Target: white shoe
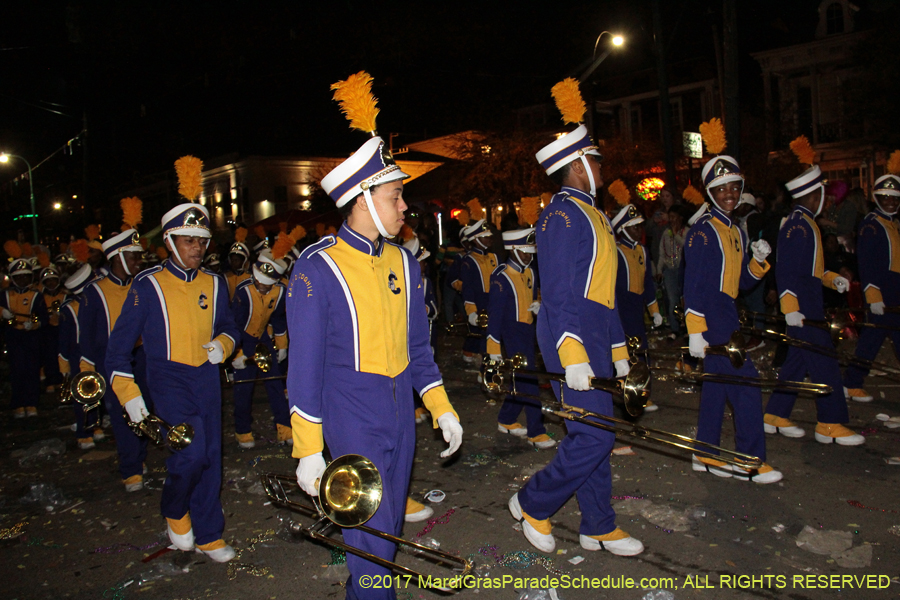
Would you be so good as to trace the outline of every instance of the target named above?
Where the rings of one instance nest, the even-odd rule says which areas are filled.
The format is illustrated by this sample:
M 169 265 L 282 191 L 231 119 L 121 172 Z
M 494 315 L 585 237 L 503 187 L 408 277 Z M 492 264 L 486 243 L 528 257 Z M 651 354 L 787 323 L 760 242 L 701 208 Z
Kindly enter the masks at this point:
M 625 532 L 617 528 L 613 533 L 619 536 L 626 536 L 613 540 L 601 540 L 596 538 L 607 536 L 594 536 L 580 535 L 580 543 L 583 548 L 590 551 L 606 550 L 615 555 L 622 556 L 633 556 L 642 553 L 644 549 L 644 545 L 638 540 L 630 536 Z
M 850 389 L 843 387 L 845 399 L 863 403 L 871 402 L 874 398 L 863 388 L 856 388 Z
M 213 550 L 203 550 L 199 548 L 196 548 L 196 552 L 203 554 L 209 557 L 214 561 L 220 563 L 225 563 L 235 558 L 236 554 L 235 550 L 229 544 L 224 547 Z
M 424 521 L 432 517 L 434 513 L 433 508 L 424 505 L 423 509 L 413 513 L 409 513 L 405 514 L 404 519 L 405 522 L 419 522 Z
M 541 434 L 541 435 L 533 437 L 528 438 L 528 443 L 534 447 L 540 449 L 549 449 L 554 447 L 558 444 L 554 439 L 550 438 L 547 434 Z
M 652 402 L 653 401 L 648 400 L 646 406 L 644 407 L 643 412 L 654 412 L 659 410 L 659 406 Z
M 79 441 L 78 446 L 80 450 L 89 450 L 94 449 L 96 445 L 92 439 L 87 438 L 88 441 Z
M 464 362 L 471 364 L 471 363 L 475 363 L 476 360 L 475 355 L 469 356 L 463 355 L 463 358 Z
M 95 442 L 97 442 L 102 441 L 106 439 L 106 435 L 101 429 L 97 429 L 93 432 L 92 437 Z
M 533 546 L 546 553 L 552 553 L 556 547 L 554 538 L 552 534 L 543 534 L 539 532 L 525 519 L 516 494 L 508 501 L 508 507 L 512 515 L 516 520 L 521 522 L 523 532 L 526 538 Z
M 733 467 L 732 470 L 734 479 L 749 481 L 760 484 L 766 484 L 778 482 L 783 478 L 783 474 L 764 462 L 758 469 L 748 471 L 740 467 Z
M 805 436 L 805 430 L 797 426 L 791 421 L 785 418 L 766 413 L 764 416 L 764 432 L 768 434 L 780 433 L 780 434 L 790 438 L 799 438 Z
M 193 550 L 195 547 L 194 535 L 192 529 L 188 531 L 188 533 L 181 535 L 175 533 L 167 522 L 167 531 L 169 539 L 179 550 L 188 551 Z
M 523 427 L 521 424 L 517 423 L 507 426 L 498 423 L 498 430 L 499 432 L 515 436 L 516 437 L 523 437 L 527 436 L 527 428 Z
M 727 478 L 732 476 L 732 467 L 727 463 L 711 459 L 701 458 L 695 455 L 692 455 L 692 470 L 700 472 L 708 472 L 720 477 Z
M 144 487 L 143 481 L 139 481 L 131 483 L 126 483 L 125 488 L 126 492 L 134 492 L 141 491 Z
M 835 443 L 846 446 L 855 446 L 865 444 L 865 437 L 856 433 L 840 424 L 830 424 L 818 423 L 815 430 L 815 438 L 817 442 L 826 444 Z
M 104 415 L 102 418 L 101 423 L 101 427 L 104 428 L 109 428 L 111 424 L 110 418 L 109 415 Z

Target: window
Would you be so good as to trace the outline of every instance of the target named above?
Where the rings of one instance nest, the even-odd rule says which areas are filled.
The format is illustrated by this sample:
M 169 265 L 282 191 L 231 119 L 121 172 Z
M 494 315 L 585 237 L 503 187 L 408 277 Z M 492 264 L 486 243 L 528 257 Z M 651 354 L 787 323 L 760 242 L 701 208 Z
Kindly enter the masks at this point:
M 844 19 L 844 12 L 843 5 L 839 2 L 834 2 L 827 7 L 826 12 L 826 34 L 837 34 L 845 32 Z

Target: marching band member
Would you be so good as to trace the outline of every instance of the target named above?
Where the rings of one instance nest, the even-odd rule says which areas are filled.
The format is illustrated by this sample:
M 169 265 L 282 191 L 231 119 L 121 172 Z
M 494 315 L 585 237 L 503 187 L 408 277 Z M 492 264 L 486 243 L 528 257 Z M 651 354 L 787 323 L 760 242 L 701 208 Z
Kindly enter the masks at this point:
M 133 276 L 139 269 L 143 250 L 140 245 L 139 235 L 135 229 L 128 229 L 102 242 L 107 259 L 107 274 L 87 287 L 79 299 L 78 319 L 79 331 L 80 371 L 96 371 L 109 383 L 112 370 L 107 369 L 106 362 L 110 334 L 120 316 L 131 286 Z M 127 492 L 143 490 L 143 466 L 147 451 L 147 439 L 136 435 L 128 426 L 115 390 L 108 386 L 103 401 L 109 415 L 115 438 L 119 461 L 119 472 Z M 130 356 L 129 365 L 139 359 L 134 356 Z
M 250 252 L 245 242 L 247 234 L 247 229 L 243 227 L 238 227 L 235 232 L 235 241 L 229 250 L 228 257 L 229 269 L 225 274 L 225 278 L 227 282 L 229 294 L 229 300 L 233 299 L 236 288 L 241 282 L 250 278 L 250 275 L 248 267 Z
M 705 348 L 709 345 L 725 344 L 740 325 L 735 301 L 739 288 L 746 289 L 759 282 L 769 268 L 766 258 L 771 251 L 765 240 L 756 241 L 750 247 L 753 259 L 748 258 L 746 235 L 730 218 L 743 190 L 744 179 L 737 161 L 728 155 L 718 155 L 725 147 L 725 133 L 718 118 L 702 124 L 701 131 L 708 150 L 714 157 L 707 162 L 702 171 L 702 177 L 711 204 L 708 212 L 699 217 L 688 233 L 684 248 L 685 272 L 684 294 L 690 355 L 704 359 L 705 372 L 754 377 L 758 374 L 751 361 L 746 361 L 740 369 L 735 369 L 726 356 L 706 355 Z M 707 382 L 702 387 L 696 439 L 714 445 L 720 445 L 722 423 L 726 401 L 733 406 L 736 450 L 765 460 L 765 442 L 761 410 L 761 393 L 758 388 L 729 384 Z M 764 462 L 758 470 L 748 471 L 721 461 L 694 455 L 691 466 L 696 471 L 707 471 L 721 477 L 734 477 L 762 484 L 780 481 L 783 475 Z
M 844 294 L 849 288 L 849 280 L 825 269 L 821 233 L 814 219 L 822 212 L 825 196 L 825 184 L 821 169 L 814 164 L 815 154 L 805 135 L 791 142 L 791 147 L 803 163 L 811 166 L 801 174 L 784 185 L 794 200 L 794 209 L 779 229 L 776 277 L 782 312 L 785 316 L 788 336 L 825 348 L 834 348 L 829 332 L 819 328 L 804 325 L 804 319 L 824 320 L 823 285 Z M 828 384 L 833 388 L 832 394 L 816 396 L 817 420 L 815 438 L 818 442 L 853 446 L 863 444 L 866 439 L 842 425 L 850 420 L 842 388 L 840 367 L 837 358 L 790 345 L 778 380 L 802 381 L 809 374 L 811 382 Z M 787 437 L 800 438 L 806 432 L 789 420 L 797 394 L 780 390 L 772 394 L 766 407 L 764 418 L 766 433 L 773 434 L 777 432 Z
M 228 305 L 227 286 L 221 277 L 200 269 L 207 244 L 211 236 L 208 209 L 193 201 L 200 195 L 202 162 L 188 155 L 175 162 L 180 182 L 179 193 L 189 201 L 169 210 L 161 219 L 163 239 L 170 256 L 162 265 L 145 270 L 136 278 L 111 336 L 107 354 L 107 369 L 113 375 L 110 385 L 133 422 L 140 422 L 149 413 L 143 396 L 149 391 L 155 400 L 155 414 L 170 424 L 187 423 L 194 428 L 193 440 L 188 447 L 172 453 L 166 463 L 168 474 L 162 491 L 161 512 L 166 519 L 169 539 L 179 549 L 188 551 L 195 548 L 217 562 L 228 562 L 236 553 L 223 539 L 224 516 L 220 499 L 222 471 L 221 413 L 221 387 L 218 367 L 234 350 L 239 335 Z M 145 390 L 136 379 L 131 363 L 132 350 L 139 337 L 146 353 L 147 377 Z
M 59 316 L 59 342 L 58 359 L 59 369 L 64 377 L 64 385 L 68 383 L 72 375 L 80 369 L 81 359 L 79 344 L 80 332 L 78 320 L 78 315 L 80 307 L 80 296 L 84 289 L 93 281 L 93 271 L 89 264 L 83 264 L 80 268 L 67 278 L 65 285 L 68 294 L 60 309 Z M 81 404 L 73 401 L 76 441 L 80 450 L 89 450 L 95 448 L 95 442 L 104 439 L 105 435 L 100 427 L 96 427 L 91 434 L 87 428 L 86 416 Z
M 300 459 L 297 471 L 298 484 L 308 495 L 317 496 L 316 482 L 326 467 L 322 452 L 326 442 L 333 456 L 356 453 L 367 457 L 375 464 L 384 483 L 381 505 L 366 525 L 397 536 L 402 529 L 415 445 L 415 427 L 412 391 L 415 387 L 450 447 L 441 454 L 445 457 L 459 449 L 463 430 L 446 394 L 440 374 L 430 349 L 419 265 L 409 251 L 386 240 L 400 233 L 405 209 L 402 179 L 408 177 L 395 163 L 383 140 L 375 134 L 375 100 L 371 93 L 371 77 L 363 71 L 331 86 L 352 126 L 374 135 L 320 182 L 346 220 L 336 235 L 328 235 L 304 250 L 295 265 L 288 293 L 287 307 L 290 338 L 305 342 L 291 344 L 288 389 L 294 438 L 293 455 Z M 346 598 L 396 598 L 394 589 L 370 589 L 360 583 L 361 576 L 383 577 L 391 572 L 348 552 L 347 563 L 350 572 Z M 391 561 L 397 548 L 389 541 L 352 529 L 342 530 L 345 542 Z
M 211 272 L 216 274 L 220 274 L 220 266 L 219 255 L 216 253 L 210 253 L 204 258 L 203 267 L 207 270 Z
M 611 394 L 591 387 L 591 377 L 626 376 L 630 368 L 625 340 L 615 301 L 615 285 L 617 265 L 615 242 L 609 221 L 596 204 L 596 192 L 603 184 L 600 172 L 601 155 L 581 120 L 586 108 L 574 79 L 567 79 L 553 87 L 553 95 L 566 123 L 579 123 L 577 128 L 541 149 L 535 157 L 552 180 L 561 187 L 541 214 L 536 227 L 537 252 L 540 256 L 539 272 L 543 301 L 538 315 L 537 338 L 548 371 L 565 373 L 565 387 L 555 381 L 552 388 L 560 401 L 605 415 L 613 415 Z M 615 513 L 610 504 L 612 481 L 609 459 L 615 437 L 613 433 L 578 422 L 567 423 L 568 433 L 550 464 L 533 476 L 507 504 L 514 519 L 521 520 L 526 539 L 541 551 L 549 553 L 556 549 L 549 519 L 576 493 L 581 511 L 580 544 L 586 550 L 606 550 L 617 555 L 633 556 L 642 552 L 644 544 L 615 526 Z
M 47 392 L 53 392 L 62 379 L 57 358 L 59 345 L 59 320 L 60 308 L 65 301 L 67 296 L 66 288 L 61 283 L 60 273 L 54 266 L 45 266 L 40 273 L 41 292 L 48 312 L 48 320 L 45 326 L 40 328 L 41 336 L 41 348 L 42 364 L 46 380 Z M 49 259 L 43 253 L 40 258 Z
M 279 377 L 282 373 L 280 364 L 288 352 L 287 328 L 285 310 L 286 289 L 279 279 L 287 267 L 282 260 L 273 258 L 272 252 L 267 249 L 261 252 L 252 268 L 252 276 L 238 285 L 230 308 L 240 333 L 236 355 L 232 362 L 235 371 L 234 400 L 235 436 L 241 448 L 248 449 L 256 445 L 251 429 L 252 419 L 251 413 L 253 391 L 256 385 L 251 380 L 261 376 L 267 377 Z M 264 382 L 276 429 L 278 442 L 293 443 L 284 382 L 275 379 Z M 263 373 L 252 359 L 259 344 L 265 345 L 274 359 L 267 373 Z M 267 330 L 270 325 L 274 328 L 274 341 Z
M 510 253 L 506 262 L 495 269 L 491 276 L 488 310 L 488 333 L 486 350 L 492 360 L 502 361 L 501 345 L 505 349 L 507 357 L 523 354 L 530 366 L 535 366 L 536 332 L 535 317 L 539 312 L 541 305 L 537 298 L 536 274 L 530 266 L 536 250 L 534 228 L 502 232 L 504 247 Z M 540 403 L 537 399 L 540 394 L 537 378 L 517 377 L 517 388 L 524 396 L 515 397 L 510 394 L 505 398 L 498 414 L 498 432 L 526 438 L 529 444 L 539 449 L 548 449 L 557 446 L 556 442 L 547 435 L 543 422 Z M 518 423 L 518 416 L 524 408 L 527 427 Z
M 888 162 L 887 173 L 875 180 L 872 197 L 876 208 L 864 218 L 859 228 L 857 251 L 861 284 L 868 304 L 872 324 L 900 328 L 900 313 L 885 310 L 886 306 L 891 308 L 900 306 L 900 236 L 896 214 L 900 205 L 900 149 L 892 153 Z M 900 334 L 884 329 L 864 328 L 860 333 L 856 348 L 856 358 L 870 361 L 875 359 L 886 337 L 890 334 L 896 351 L 900 346 Z M 852 363 L 847 369 L 844 376 L 847 398 L 859 402 L 870 402 L 873 398 L 863 387 L 863 381 L 869 369 Z
M 478 314 L 483 311 L 487 311 L 490 288 L 490 277 L 498 263 L 496 255 L 489 251 L 493 234 L 484 218 L 465 228 L 465 234 L 470 246 L 466 255 L 461 261 L 460 268 L 461 291 L 467 316 L 469 333 L 484 336 L 484 328 L 478 326 Z M 485 337 L 467 337 L 463 347 L 465 362 L 476 362 L 480 360 L 479 354 L 485 352 Z
M 14 241 L 9 241 L 4 244 L 4 250 L 13 259 L 8 269 L 10 284 L 0 295 L 0 311 L 4 319 L 11 323 L 6 329 L 5 333 L 10 371 L 15 376 L 10 377 L 11 389 L 11 407 L 14 418 L 37 417 L 37 407 L 41 391 L 40 386 L 40 374 L 41 364 L 39 327 L 47 321 L 47 310 L 40 293 L 33 283 L 34 279 L 32 266 L 28 260 L 22 257 L 22 248 Z

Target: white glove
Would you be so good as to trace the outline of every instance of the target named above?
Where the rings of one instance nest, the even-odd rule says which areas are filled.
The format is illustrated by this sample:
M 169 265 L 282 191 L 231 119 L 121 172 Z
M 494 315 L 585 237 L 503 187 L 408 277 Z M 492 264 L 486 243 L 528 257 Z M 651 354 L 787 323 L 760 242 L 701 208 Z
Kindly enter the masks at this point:
M 450 456 L 458 450 L 461 445 L 463 430 L 459 421 L 452 412 L 447 412 L 438 417 L 437 422 L 443 434 L 444 440 L 449 443 L 449 448 L 443 451 L 440 455 L 443 458 Z
M 277 356 L 277 362 L 282 362 L 287 358 L 288 354 L 288 349 L 286 348 L 282 348 L 284 349 L 278 349 L 276 354 Z
M 655 312 L 652 316 L 653 326 L 655 327 L 659 327 L 663 324 L 663 319 L 660 313 L 659 312 Z
M 692 356 L 696 358 L 703 358 L 705 355 L 705 350 L 707 346 L 709 346 L 702 333 L 695 333 L 693 334 L 689 334 L 689 351 Z
M 320 452 L 299 459 L 299 463 L 296 472 L 297 480 L 301 489 L 309 495 L 314 497 L 318 495 L 317 482 L 327 467 L 321 452 Z
M 145 402 L 142 396 L 139 396 L 125 403 L 124 406 L 130 420 L 135 423 L 139 423 L 144 420 L 145 417 L 149 415 Z
M 2 308 L 2 318 L 8 320 L 13 318 L 14 314 L 6 308 Z
M 34 328 L 34 323 L 29 320 L 22 323 L 22 326 L 24 330 L 30 330 Z
M 871 303 L 869 307 L 871 312 L 876 315 L 884 315 L 884 309 L 885 305 L 884 302 L 874 302 L 876 303 Z
M 845 293 L 849 288 L 850 282 L 845 278 L 841 276 L 838 276 L 833 279 L 833 283 L 835 290 L 839 293 Z
M 803 327 L 803 321 L 805 317 L 803 314 L 798 311 L 796 311 L 785 314 L 785 321 L 788 326 L 799 327 Z
M 468 323 L 473 326 L 476 326 L 477 324 L 478 315 L 477 312 L 473 312 L 468 315 Z
M 216 340 L 210 342 L 201 346 L 208 350 L 208 361 L 212 364 L 220 364 L 225 360 L 224 349 L 221 343 Z
M 490 354 L 488 358 L 492 361 L 498 362 L 502 361 L 502 355 L 500 354 Z
M 242 370 L 246 368 L 246 364 L 248 360 L 247 356 L 242 354 L 233 360 L 232 363 L 233 368 L 237 370 Z
M 771 252 L 771 248 L 767 241 L 763 239 L 761 239 L 751 243 L 750 247 L 754 258 L 758 263 L 763 263 Z
M 532 304 L 528 307 L 528 311 L 532 312 L 535 316 L 537 316 L 539 312 L 541 306 L 541 302 L 539 301 L 535 301 L 531 303 Z
M 566 385 L 573 390 L 578 391 L 586 391 L 591 389 L 591 378 L 595 376 L 588 362 L 584 363 L 579 363 L 567 366 L 565 369 Z
M 614 362 L 614 366 L 616 371 L 616 377 L 618 378 L 627 376 L 630 371 L 631 367 L 630 362 L 626 359 L 622 359 Z

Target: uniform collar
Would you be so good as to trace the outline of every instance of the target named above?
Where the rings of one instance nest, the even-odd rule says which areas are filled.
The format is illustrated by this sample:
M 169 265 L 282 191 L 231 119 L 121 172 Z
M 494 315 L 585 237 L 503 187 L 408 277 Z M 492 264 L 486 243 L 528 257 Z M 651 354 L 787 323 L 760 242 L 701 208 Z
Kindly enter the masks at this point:
M 731 227 L 733 223 L 732 219 L 728 216 L 723 213 L 714 203 L 709 211 L 710 214 L 725 224 L 726 226 Z
M 117 285 L 121 286 L 125 286 L 129 284 L 132 279 L 130 277 L 124 280 L 121 279 L 114 275 L 111 269 L 105 277 Z
M 469 252 L 469 254 L 475 254 L 484 255 L 488 252 L 487 251 L 473 246 L 473 247 Z
M 351 229 L 345 221 L 337 234 L 338 238 L 357 250 L 371 256 L 381 256 L 384 245 L 384 241 L 381 235 L 375 243 Z
M 894 217 L 897 215 L 888 215 L 883 212 L 876 205 L 876 207 L 873 211 L 877 216 L 885 220 L 890 221 L 894 221 Z
M 191 282 L 195 279 L 199 272 L 199 269 L 191 270 L 185 270 L 176 265 L 172 259 L 167 259 L 164 264 L 167 270 L 176 277 L 185 282 Z
M 592 206 L 595 206 L 595 198 L 587 192 L 574 188 L 566 186 L 563 186 L 560 191 L 574 198 Z
M 510 256 L 506 262 L 508 268 L 511 268 L 517 272 L 521 273 L 524 272 L 525 267 L 519 264 L 520 263 L 511 256 Z
M 10 288 L 19 294 L 23 294 L 36 288 L 31 285 L 27 286 L 23 288 L 21 288 L 13 283 L 10 277 Z
M 815 214 L 809 209 L 802 205 L 798 205 L 794 207 L 794 212 L 799 212 L 815 220 Z
M 639 244 L 624 235 L 619 238 L 619 243 L 626 247 L 630 249 L 633 249 Z

